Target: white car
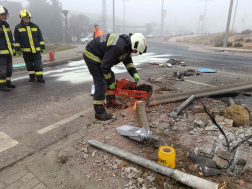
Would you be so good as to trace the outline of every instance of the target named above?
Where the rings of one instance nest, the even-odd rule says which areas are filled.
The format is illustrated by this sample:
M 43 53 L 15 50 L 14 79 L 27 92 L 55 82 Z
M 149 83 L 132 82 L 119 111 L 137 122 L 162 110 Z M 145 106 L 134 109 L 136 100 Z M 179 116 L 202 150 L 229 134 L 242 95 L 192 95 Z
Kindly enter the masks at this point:
M 93 33 L 92 35 L 88 35 L 87 37 L 80 39 L 80 42 L 83 44 L 88 44 L 93 38 Z
M 154 32 L 149 34 L 145 37 L 148 38 L 155 38 L 160 37 L 160 34 L 156 32 Z

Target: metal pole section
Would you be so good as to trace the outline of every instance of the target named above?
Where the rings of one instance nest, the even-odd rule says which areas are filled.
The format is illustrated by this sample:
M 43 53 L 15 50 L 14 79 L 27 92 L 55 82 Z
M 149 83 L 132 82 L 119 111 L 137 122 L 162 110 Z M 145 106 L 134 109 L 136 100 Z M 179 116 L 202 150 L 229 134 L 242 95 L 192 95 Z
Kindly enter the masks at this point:
M 230 106 L 235 105 L 234 99 L 232 97 L 228 97 L 228 101 Z
M 113 33 L 115 33 L 115 0 L 113 0 Z
M 185 100 L 191 96 L 191 95 L 195 95 L 195 99 L 197 98 L 208 97 L 206 96 L 225 94 L 232 93 L 232 92 L 244 90 L 252 88 L 252 83 L 251 81 L 249 82 L 245 82 L 227 85 L 215 87 L 213 87 L 205 89 L 192 91 L 177 93 L 172 94 L 168 95 L 158 96 L 157 97 L 153 96 L 149 99 L 149 104 L 150 106 L 155 105 L 172 102 L 180 101 Z
M 203 34 L 204 33 L 204 29 L 205 17 L 206 12 L 207 4 L 208 1 L 206 1 L 204 15 L 203 23 L 202 30 Z
M 123 30 L 125 34 L 125 0 L 124 2 L 124 29 Z
M 69 46 L 68 39 L 68 25 L 67 16 L 66 19 L 66 38 L 67 46 Z
M 233 2 L 233 0 L 230 0 L 230 5 L 228 18 L 227 23 L 226 31 L 224 43 L 223 47 L 225 48 L 226 46 L 227 48 L 227 44 L 229 32 L 230 24 L 232 12 Z
M 234 17 L 233 23 L 232 30 L 234 30 L 234 25 L 236 17 L 237 8 L 238 6 L 238 1 L 240 0 L 237 0 L 235 12 Z
M 184 184 L 193 188 L 200 189 L 218 189 L 219 185 L 216 183 L 188 174 L 178 170 L 167 167 L 158 163 L 136 155 L 117 148 L 108 145 L 94 140 L 90 140 L 87 142 L 91 145 L 110 153 L 120 157 L 137 164 L 154 171 L 172 178 Z
M 164 0 L 162 0 L 162 8 L 161 21 L 161 37 L 163 37 L 163 19 L 164 15 L 163 14 Z
M 192 102 L 195 96 L 193 95 L 191 96 L 183 103 L 177 108 L 170 113 L 170 116 L 173 117 L 177 117 L 180 112 Z

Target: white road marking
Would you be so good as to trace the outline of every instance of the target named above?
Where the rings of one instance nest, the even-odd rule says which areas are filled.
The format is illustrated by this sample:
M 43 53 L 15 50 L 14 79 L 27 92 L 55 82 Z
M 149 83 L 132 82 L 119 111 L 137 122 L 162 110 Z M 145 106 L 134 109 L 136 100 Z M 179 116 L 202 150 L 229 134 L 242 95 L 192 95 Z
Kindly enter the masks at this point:
M 18 143 L 19 145 L 19 142 L 14 140 L 11 138 L 6 134 L 2 132 L 0 132 L 0 152 L 2 152 L 17 145 Z
M 213 87 L 217 87 L 216 86 L 202 83 L 194 81 L 188 80 L 184 80 L 187 82 L 193 83 L 201 85 L 209 86 Z
M 78 118 L 82 115 L 86 115 L 84 114 L 87 113 L 89 109 L 92 109 L 90 108 L 86 109 L 88 110 L 82 111 L 72 116 L 58 122 L 44 128 L 37 131 L 37 133 L 41 135 L 46 133 L 65 124 Z

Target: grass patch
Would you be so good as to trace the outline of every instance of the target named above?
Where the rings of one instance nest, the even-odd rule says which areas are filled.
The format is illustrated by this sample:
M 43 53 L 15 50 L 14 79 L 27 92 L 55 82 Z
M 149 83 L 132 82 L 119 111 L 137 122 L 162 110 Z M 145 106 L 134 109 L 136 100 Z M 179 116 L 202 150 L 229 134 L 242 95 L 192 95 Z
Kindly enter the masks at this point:
M 55 52 L 64 51 L 65 50 L 69 50 L 74 48 L 78 48 L 75 46 L 67 46 L 53 45 L 46 45 L 46 48 L 45 53 L 48 53 L 50 49 L 51 50 Z

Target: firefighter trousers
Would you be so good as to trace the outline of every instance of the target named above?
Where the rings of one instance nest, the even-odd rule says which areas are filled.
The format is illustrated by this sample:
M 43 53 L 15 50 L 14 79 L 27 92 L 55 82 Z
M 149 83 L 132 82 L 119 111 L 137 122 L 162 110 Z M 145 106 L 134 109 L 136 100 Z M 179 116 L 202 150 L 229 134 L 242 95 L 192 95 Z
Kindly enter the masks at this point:
M 100 66 L 101 64 L 94 61 L 90 59 L 84 55 L 84 59 L 91 75 L 93 76 L 93 79 L 95 87 L 95 92 L 93 98 L 94 109 L 97 114 L 99 114 L 105 112 L 105 98 L 107 86 L 107 82 L 103 74 Z M 108 95 L 110 96 L 106 96 L 107 102 L 115 99 L 115 95 Z M 113 72 L 111 72 L 114 81 L 115 83 L 115 76 Z
M 34 53 L 27 53 L 23 52 L 23 56 L 26 66 L 27 70 L 29 74 L 30 78 L 35 78 L 35 74 L 36 75 L 38 79 L 39 78 L 43 79 L 43 67 L 41 58 L 41 54 L 40 52 Z
M 0 88 L 4 88 L 3 87 L 7 86 L 7 82 L 11 82 L 12 70 L 13 70 L 12 63 L 12 56 L 10 55 L 8 56 L 0 56 Z

